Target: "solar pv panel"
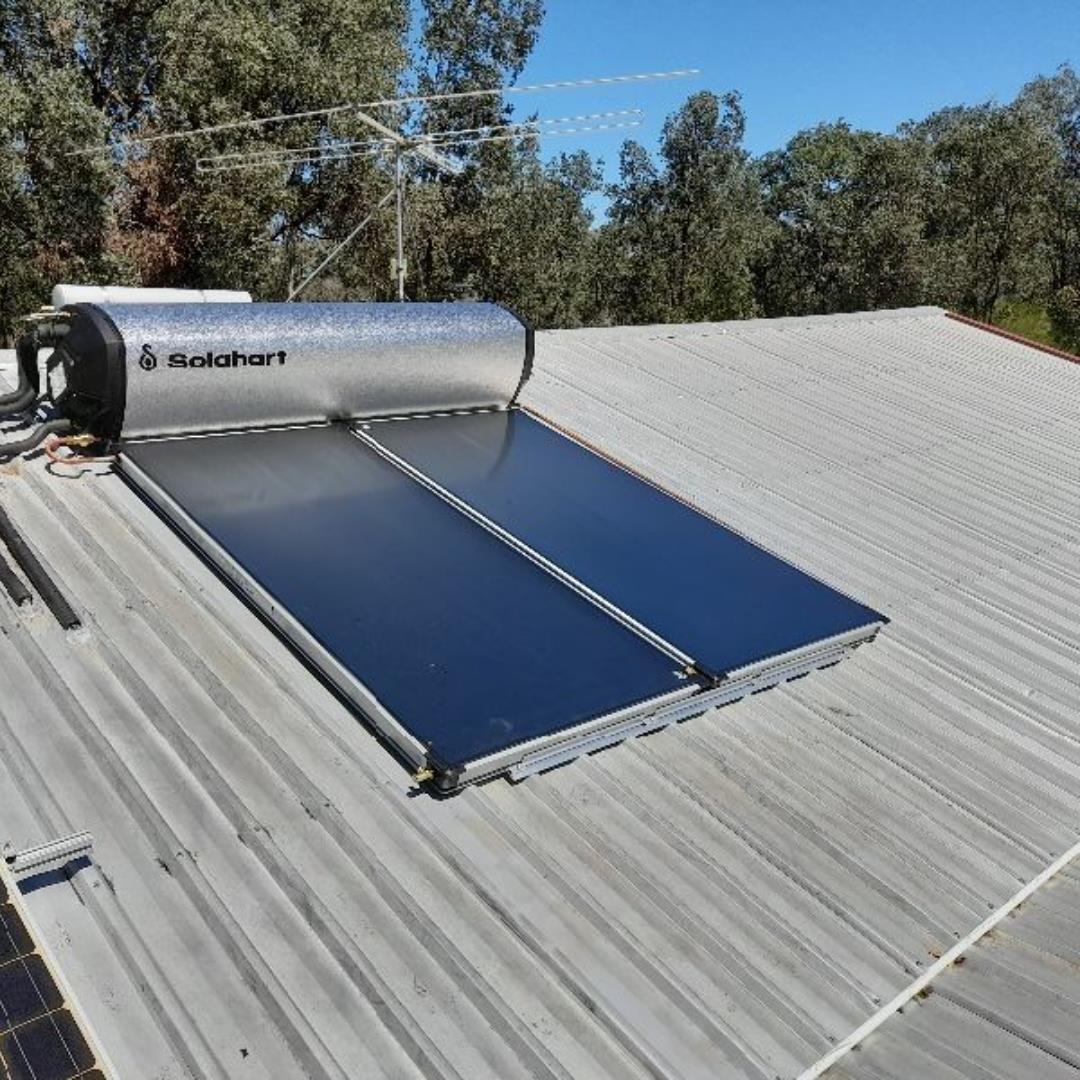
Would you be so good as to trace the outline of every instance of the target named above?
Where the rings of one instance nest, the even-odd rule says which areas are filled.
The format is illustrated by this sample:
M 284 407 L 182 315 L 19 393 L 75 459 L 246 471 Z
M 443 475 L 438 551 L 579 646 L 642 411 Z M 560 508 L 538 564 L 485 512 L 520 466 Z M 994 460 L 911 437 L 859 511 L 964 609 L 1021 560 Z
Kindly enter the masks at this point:
M 39 955 L 30 955 L 20 960 L 0 967 L 0 1034 L 57 1008 L 62 1004 L 63 999 Z
M 715 675 L 727 674 L 886 621 L 882 615 L 846 596 L 525 413 L 515 410 L 378 422 L 361 426 L 365 436 L 641 622 Z
M 63 995 L 42 956 L 36 952 L 33 940 L 4 883 L 0 880 L 0 1072 L 6 1080 L 72 1080 L 77 1077 L 87 1080 L 103 1080 L 101 1073 L 95 1069 L 95 1056 L 74 1017 L 66 1006 Z
M 33 949 L 33 943 L 21 919 L 13 906 L 6 902 L 7 896 L 3 886 L 0 882 L 0 894 L 4 901 L 0 906 L 0 965 L 6 964 L 10 961 L 30 953 Z
M 446 772 L 605 716 L 693 691 L 676 662 L 395 468 L 341 425 L 127 444 L 123 460 L 128 474 L 265 611 L 288 612 L 287 633 L 298 643 L 347 694 L 355 687 L 367 695 L 354 700 L 371 715 L 373 705 L 408 736 L 402 749 L 420 748 Z
M 73 1080 L 86 1074 L 94 1065 L 94 1059 L 71 1013 L 65 1009 L 60 1009 L 15 1028 L 0 1036 L 0 1053 L 6 1066 L 9 1080 Z

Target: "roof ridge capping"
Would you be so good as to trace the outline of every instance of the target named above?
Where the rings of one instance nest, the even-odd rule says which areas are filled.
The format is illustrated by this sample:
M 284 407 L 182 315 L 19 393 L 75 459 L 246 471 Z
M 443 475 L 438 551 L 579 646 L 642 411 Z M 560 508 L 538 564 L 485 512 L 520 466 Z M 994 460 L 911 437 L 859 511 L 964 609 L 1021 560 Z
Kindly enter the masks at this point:
M 768 329 L 782 329 L 789 326 L 835 325 L 849 323 L 937 317 L 949 314 L 945 309 L 935 306 L 914 307 L 855 312 L 725 320 L 687 323 L 650 324 L 552 329 L 537 332 L 544 335 L 576 334 L 586 331 L 591 335 L 605 333 L 632 336 L 648 340 L 656 340 L 683 335 L 704 336 L 722 335 L 734 330 L 742 333 Z

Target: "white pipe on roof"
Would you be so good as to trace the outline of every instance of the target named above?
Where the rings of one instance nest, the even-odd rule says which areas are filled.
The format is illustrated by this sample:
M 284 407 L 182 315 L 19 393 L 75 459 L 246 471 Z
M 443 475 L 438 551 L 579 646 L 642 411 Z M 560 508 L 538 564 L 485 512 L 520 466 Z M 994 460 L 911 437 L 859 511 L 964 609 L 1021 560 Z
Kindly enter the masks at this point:
M 62 284 L 54 286 L 51 296 L 52 307 L 59 308 L 75 303 L 120 304 L 143 303 L 252 303 L 251 294 L 246 291 L 210 289 L 148 288 Z
M 929 987 L 936 978 L 955 963 L 973 946 L 1044 885 L 1080 856 L 1080 842 L 1077 842 L 1034 877 L 1007 901 L 939 958 L 927 970 L 815 1063 L 799 1074 L 797 1080 L 816 1080 L 878 1029 L 881 1025 Z

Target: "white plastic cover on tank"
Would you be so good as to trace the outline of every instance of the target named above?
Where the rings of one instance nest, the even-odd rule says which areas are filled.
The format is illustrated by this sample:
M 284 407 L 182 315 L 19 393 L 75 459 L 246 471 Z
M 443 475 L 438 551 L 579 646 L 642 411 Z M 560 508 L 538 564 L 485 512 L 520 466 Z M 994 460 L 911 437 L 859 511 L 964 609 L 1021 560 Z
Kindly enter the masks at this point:
M 250 303 L 253 299 L 248 291 L 216 289 L 152 288 L 82 285 L 62 283 L 52 289 L 51 304 L 55 309 L 78 303 L 115 304 L 158 303 Z

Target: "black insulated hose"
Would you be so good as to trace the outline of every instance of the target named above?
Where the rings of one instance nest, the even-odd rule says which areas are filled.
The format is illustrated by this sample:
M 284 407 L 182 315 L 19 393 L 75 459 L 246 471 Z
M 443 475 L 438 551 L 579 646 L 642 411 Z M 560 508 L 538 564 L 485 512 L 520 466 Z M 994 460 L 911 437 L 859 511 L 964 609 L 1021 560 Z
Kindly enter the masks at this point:
M 42 600 L 63 628 L 70 629 L 81 625 L 80 620 L 53 580 L 17 530 L 4 510 L 0 507 L 0 537 L 6 545 L 12 556 Z
M 32 599 L 32 595 L 24 583 L 15 573 L 4 557 L 0 553 L 0 582 L 14 603 L 19 607 Z
M 31 434 L 20 440 L 14 440 L 7 442 L 0 442 L 0 463 L 7 462 L 21 454 L 29 451 L 35 448 L 51 434 L 66 434 L 71 432 L 71 421 L 64 419 L 48 421 L 35 429 Z
M 37 393 L 32 387 L 28 387 L 22 395 L 10 401 L 5 405 L 0 405 L 0 418 L 9 418 L 14 417 L 32 407 L 37 397 Z
M 30 407 L 37 397 L 40 380 L 37 364 L 38 348 L 37 334 L 32 331 L 21 335 L 16 342 L 16 355 L 18 360 L 19 376 L 17 388 L 12 392 L 0 395 L 0 407 L 6 415 L 12 415 Z

